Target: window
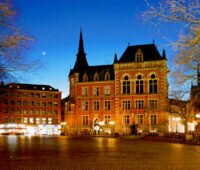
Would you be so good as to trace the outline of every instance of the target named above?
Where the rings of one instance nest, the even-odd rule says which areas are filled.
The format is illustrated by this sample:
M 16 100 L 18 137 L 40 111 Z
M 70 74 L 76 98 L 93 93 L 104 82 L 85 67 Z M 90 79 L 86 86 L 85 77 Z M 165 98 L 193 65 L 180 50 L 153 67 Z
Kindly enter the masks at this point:
M 55 94 L 54 97 L 56 99 L 58 99 L 58 94 Z
M 47 113 L 49 114 L 47 115 L 52 115 L 52 111 L 50 110 L 49 109 Z
M 46 94 L 44 93 L 42 93 L 42 98 L 46 98 Z
M 154 99 L 150 100 L 149 101 L 149 108 L 152 109 L 157 109 L 157 100 L 152 100 Z
M 42 118 L 42 124 L 46 124 L 46 118 Z
M 15 101 L 13 100 L 11 100 L 10 103 L 10 105 L 15 105 Z
M 21 101 L 17 101 L 16 104 L 16 105 L 20 106 L 21 105 Z
M 46 106 L 46 102 L 42 102 L 42 106 Z
M 136 53 L 135 56 L 135 61 L 138 62 L 142 62 L 143 60 L 143 54 L 140 48 L 139 48 Z
M 144 121 L 144 115 L 137 115 L 137 124 L 142 125 Z
M 157 116 L 155 115 L 151 115 L 151 125 L 156 125 L 157 123 Z
M 52 102 L 48 102 L 48 106 L 52 106 Z
M 28 106 L 28 101 L 23 101 L 23 105 L 26 106 Z
M 125 76 L 123 80 L 122 87 L 122 94 L 130 94 L 130 81 L 128 76 Z
M 52 124 L 52 118 L 48 118 L 48 124 Z
M 54 115 L 57 116 L 58 114 L 58 110 L 54 110 Z
M 110 95 L 111 90 L 110 86 L 104 86 L 104 95 Z
M 157 93 L 158 90 L 157 87 L 158 89 L 157 84 L 157 79 L 155 74 L 153 74 L 150 76 L 149 85 L 149 93 Z
M 105 118 L 105 123 L 106 125 L 110 123 L 109 122 L 111 121 L 111 116 L 110 115 L 106 115 Z
M 104 110 L 110 110 L 111 108 L 111 102 L 109 101 L 104 101 Z
M 30 101 L 29 105 L 30 103 L 30 106 L 34 106 L 34 101 Z
M 143 94 L 144 90 L 144 81 L 142 80 L 142 76 L 140 75 L 138 75 L 136 79 L 136 94 Z
M 135 105 L 136 103 L 136 109 L 144 109 L 144 100 L 136 100 Z
M 26 117 L 23 118 L 23 123 L 26 124 L 28 123 L 28 118 Z
M 99 87 L 93 87 L 93 95 L 95 96 L 99 96 L 100 92 Z
M 34 97 L 34 93 L 30 93 L 30 97 L 34 98 L 32 97 Z
M 40 94 L 38 93 L 36 93 L 36 98 L 40 98 Z
M 123 110 L 130 110 L 131 107 L 130 100 L 123 100 L 122 105 L 123 103 Z
M 106 72 L 105 76 L 105 80 L 110 80 L 110 76 L 109 72 Z
M 46 115 L 46 110 L 42 110 L 42 115 Z
M 100 106 L 99 105 L 99 101 L 94 101 L 94 111 L 98 111 Z
M 88 116 L 84 116 L 86 115 L 82 116 L 82 125 L 86 125 L 85 126 L 89 124 L 89 121 Z
M 16 112 L 16 114 L 21 114 L 21 110 L 19 109 L 17 109 Z
M 19 124 L 22 123 L 22 118 L 21 117 L 17 117 L 16 122 L 17 123 Z
M 30 110 L 29 112 L 30 114 L 34 114 L 34 110 Z
M 129 125 L 130 123 L 130 116 L 128 115 L 124 115 L 123 118 L 123 125 Z
M 99 77 L 98 73 L 95 73 L 94 76 L 94 81 L 99 81 Z
M 27 110 L 23 110 L 23 114 L 27 114 Z
M 34 124 L 34 118 L 30 117 L 29 120 L 29 122 L 30 124 Z
M 40 111 L 39 110 L 35 110 L 35 114 L 38 115 L 40 114 Z
M 36 106 L 40 106 L 40 102 L 38 101 L 36 101 L 35 104 Z
M 88 96 L 88 87 L 82 87 L 82 96 Z
M 88 75 L 85 73 L 83 76 L 83 82 L 87 82 L 88 80 Z
M 48 93 L 48 98 L 52 98 L 52 94 L 50 93 Z
M 7 117 L 4 118 L 4 123 L 9 123 L 9 118 Z
M 36 124 L 40 124 L 40 118 L 36 118 Z
M 54 102 L 54 106 L 57 107 L 58 106 L 58 102 Z
M 82 111 L 87 111 L 88 109 L 88 102 L 87 101 L 83 101 L 82 104 Z

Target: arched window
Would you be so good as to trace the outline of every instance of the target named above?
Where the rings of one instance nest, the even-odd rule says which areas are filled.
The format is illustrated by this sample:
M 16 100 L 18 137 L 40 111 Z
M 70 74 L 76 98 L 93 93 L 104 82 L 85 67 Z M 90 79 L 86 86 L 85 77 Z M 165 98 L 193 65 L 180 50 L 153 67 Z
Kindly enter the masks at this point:
M 122 94 L 130 94 L 130 81 L 128 76 L 126 76 L 123 78 L 122 89 Z
M 136 94 L 143 94 L 144 92 L 144 82 L 141 75 L 138 75 L 136 78 Z
M 87 82 L 88 80 L 88 75 L 85 73 L 83 76 L 83 82 Z
M 99 81 L 99 77 L 98 73 L 95 73 L 94 76 L 94 81 Z
M 151 74 L 149 82 L 149 93 L 157 93 L 158 91 L 158 86 L 157 88 L 158 83 L 157 78 L 155 74 Z
M 143 54 L 140 48 L 139 48 L 136 53 L 135 56 L 135 61 L 138 62 L 143 62 Z
M 109 72 L 106 72 L 105 76 L 105 80 L 110 80 L 110 76 Z

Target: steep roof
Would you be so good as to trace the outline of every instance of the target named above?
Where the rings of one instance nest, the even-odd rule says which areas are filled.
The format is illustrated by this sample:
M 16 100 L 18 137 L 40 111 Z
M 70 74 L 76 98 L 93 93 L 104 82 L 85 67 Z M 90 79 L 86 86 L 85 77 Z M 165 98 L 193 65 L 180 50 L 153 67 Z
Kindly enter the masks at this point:
M 114 80 L 114 70 L 113 65 L 99 65 L 97 66 L 89 66 L 86 68 L 85 68 L 83 72 L 80 72 L 79 81 L 82 82 L 83 80 L 83 75 L 86 74 L 87 74 L 88 78 L 88 81 L 94 81 L 94 76 L 96 72 L 99 76 L 99 81 L 103 81 L 105 80 L 105 76 L 107 72 L 108 72 L 110 76 L 110 80 Z
M 122 55 L 118 62 L 119 63 L 134 62 L 135 60 L 135 55 L 137 52 L 139 48 L 143 54 L 143 61 L 152 61 L 161 60 L 165 59 L 166 60 L 165 52 L 164 50 L 162 58 L 155 45 L 156 44 L 146 44 L 144 45 L 138 45 L 132 46 L 128 46 L 124 53 Z

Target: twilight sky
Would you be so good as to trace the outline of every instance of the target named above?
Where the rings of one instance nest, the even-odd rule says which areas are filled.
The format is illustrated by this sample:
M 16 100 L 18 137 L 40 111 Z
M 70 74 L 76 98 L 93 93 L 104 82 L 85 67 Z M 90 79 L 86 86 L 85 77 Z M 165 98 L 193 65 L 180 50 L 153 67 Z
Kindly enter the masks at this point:
M 171 70 L 170 58 L 173 58 L 173 52 L 171 47 L 167 45 L 173 40 L 176 39 L 177 27 L 172 24 L 165 24 L 161 27 L 155 28 L 149 23 L 144 23 L 140 16 L 146 7 L 144 0 L 14 0 L 15 3 L 19 12 L 19 22 L 23 27 L 35 40 L 28 54 L 31 57 L 40 57 L 44 65 L 45 66 L 36 72 L 24 77 L 18 82 L 22 83 L 43 84 L 47 84 L 59 89 L 63 93 L 62 98 L 67 96 L 69 93 L 69 87 L 68 76 L 70 69 L 74 66 L 78 49 L 80 30 L 82 28 L 85 52 L 86 52 L 89 65 L 101 65 L 113 63 L 115 53 L 117 52 L 118 60 L 129 44 L 131 45 L 144 44 L 150 44 L 154 41 L 161 54 L 163 48 L 167 49 L 166 50 L 168 61 L 168 65 Z M 153 2 L 154 0 L 149 1 Z

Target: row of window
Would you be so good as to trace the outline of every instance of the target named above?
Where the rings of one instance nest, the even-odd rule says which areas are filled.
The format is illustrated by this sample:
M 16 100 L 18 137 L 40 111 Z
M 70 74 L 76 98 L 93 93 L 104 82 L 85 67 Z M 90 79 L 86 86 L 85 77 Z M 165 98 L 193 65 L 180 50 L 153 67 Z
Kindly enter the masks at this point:
M 58 94 L 46 93 L 41 93 L 27 92 L 20 92 L 13 94 L 13 92 L 8 92 L 7 96 L 8 94 L 10 97 L 10 95 L 14 97 L 20 97 L 35 98 L 33 97 L 38 98 L 46 98 L 53 99 L 51 98 L 58 99 Z
M 111 93 L 111 87 L 109 86 L 104 86 L 103 90 L 104 88 L 104 95 L 110 95 Z M 99 96 L 100 94 L 100 88 L 98 87 L 93 87 L 93 96 Z M 88 91 L 88 87 L 82 87 L 82 90 L 81 95 L 84 96 L 89 96 L 88 93 L 89 89 Z
M 157 93 L 158 91 L 158 81 L 155 74 L 153 74 L 152 73 L 151 78 L 148 83 L 148 90 L 149 88 L 148 92 L 151 93 Z M 144 80 L 142 76 L 143 75 L 138 75 L 136 80 L 135 83 L 135 93 L 138 94 L 143 94 L 144 92 Z M 131 94 L 131 81 L 129 76 L 125 76 L 123 79 L 122 86 L 122 94 Z
M 100 79 L 99 74 L 96 72 L 94 75 L 93 80 L 95 81 L 99 81 Z M 105 82 L 106 81 L 110 80 L 110 73 L 108 72 L 106 72 L 104 78 Z M 88 75 L 85 73 L 82 78 L 83 82 L 87 82 L 88 80 Z
M 123 100 L 122 103 L 122 110 L 131 110 L 131 100 Z M 135 109 L 144 109 L 144 100 L 135 100 Z M 149 109 L 157 109 L 158 104 L 157 100 L 151 99 L 153 100 L 149 100 Z M 87 101 L 82 101 L 82 111 L 88 111 L 89 109 L 89 102 Z M 104 101 L 103 109 L 106 110 L 111 110 L 111 101 L 107 100 L 109 101 Z M 95 111 L 99 111 L 100 109 L 100 101 L 94 101 L 93 104 L 93 110 Z
M 9 105 L 24 106 L 47 106 L 51 107 L 52 106 L 56 107 L 58 106 L 58 102 L 57 101 L 51 102 L 47 102 L 33 101 L 23 101 L 19 100 L 17 101 L 13 100 L 7 101 L 9 100 L 5 100 L 4 103 L 5 105 Z
M 17 109 L 13 109 L 7 110 L 9 109 L 4 109 L 4 113 L 7 114 L 22 114 L 27 115 L 25 114 L 34 115 L 40 115 L 40 114 L 44 115 L 48 114 L 46 115 L 58 115 L 58 110 L 52 110 L 54 111 L 50 110 L 29 110 L 23 109 L 25 110 Z
M 37 118 L 31 117 L 22 117 L 24 118 L 18 117 L 16 118 L 12 117 L 5 117 L 4 119 L 4 123 L 15 123 L 22 124 L 20 123 L 27 124 L 58 124 L 58 119 L 46 118 L 42 117 L 44 118 L 35 117 Z
M 144 123 L 144 115 L 142 114 L 138 114 L 136 117 L 136 124 L 143 125 Z M 123 115 L 123 117 L 122 124 L 125 125 L 130 125 L 131 123 L 130 119 L 130 115 Z M 89 125 L 89 116 L 85 115 L 83 116 L 82 117 L 82 125 L 86 126 Z M 156 125 L 157 123 L 157 115 L 150 115 L 150 124 L 152 125 Z M 105 125 L 108 125 L 111 120 L 111 116 L 110 115 L 106 115 L 105 117 L 104 115 L 104 121 Z

